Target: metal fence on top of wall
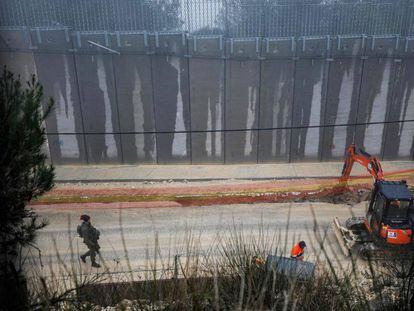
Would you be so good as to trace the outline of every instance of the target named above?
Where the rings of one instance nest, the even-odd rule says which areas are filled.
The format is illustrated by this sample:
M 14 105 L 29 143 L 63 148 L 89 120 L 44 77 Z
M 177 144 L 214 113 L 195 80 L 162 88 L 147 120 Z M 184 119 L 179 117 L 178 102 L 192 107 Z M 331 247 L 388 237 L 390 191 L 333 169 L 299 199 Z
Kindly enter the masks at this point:
M 347 1 L 294 1 L 236 0 L 71 0 L 0 0 L 0 26 L 20 26 L 37 27 L 64 26 L 81 31 L 137 31 L 160 32 L 182 31 L 194 34 L 220 34 L 230 37 L 275 37 L 366 34 L 367 35 L 407 35 L 414 34 L 414 4 L 413 0 Z

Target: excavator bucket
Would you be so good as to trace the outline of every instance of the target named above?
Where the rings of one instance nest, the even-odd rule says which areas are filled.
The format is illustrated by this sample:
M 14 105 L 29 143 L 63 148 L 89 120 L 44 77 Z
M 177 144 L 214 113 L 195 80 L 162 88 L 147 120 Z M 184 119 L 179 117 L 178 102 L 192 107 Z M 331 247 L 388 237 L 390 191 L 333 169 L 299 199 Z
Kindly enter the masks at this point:
M 335 217 L 333 221 L 333 229 L 336 237 L 338 241 L 340 247 L 342 251 L 345 256 L 350 256 L 351 254 L 351 250 L 353 242 L 350 238 L 349 239 L 350 234 L 349 230 L 342 226 L 339 221 L 337 217 Z

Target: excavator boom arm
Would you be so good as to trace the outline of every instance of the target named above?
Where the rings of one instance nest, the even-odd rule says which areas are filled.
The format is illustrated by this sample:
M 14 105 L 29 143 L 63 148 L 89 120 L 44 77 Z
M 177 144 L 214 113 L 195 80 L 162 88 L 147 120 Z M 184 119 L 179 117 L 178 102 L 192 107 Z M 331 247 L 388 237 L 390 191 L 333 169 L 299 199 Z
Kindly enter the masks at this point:
M 361 149 L 357 150 L 354 144 L 353 144 L 348 147 L 347 152 L 347 156 L 345 160 L 343 168 L 341 177 L 339 178 L 340 183 L 346 183 L 348 180 L 352 170 L 354 162 L 357 162 L 364 166 L 370 174 L 375 180 L 384 180 L 383 172 L 381 165 L 379 161 L 376 157 L 369 154 L 362 150 Z

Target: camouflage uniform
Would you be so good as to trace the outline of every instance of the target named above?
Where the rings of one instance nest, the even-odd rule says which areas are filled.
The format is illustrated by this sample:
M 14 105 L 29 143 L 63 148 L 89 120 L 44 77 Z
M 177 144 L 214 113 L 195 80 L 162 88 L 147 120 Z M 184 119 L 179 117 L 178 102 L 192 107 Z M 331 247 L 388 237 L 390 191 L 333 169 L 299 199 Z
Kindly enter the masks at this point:
M 81 257 L 83 261 L 86 257 L 90 256 L 91 257 L 91 261 L 93 265 L 96 264 L 96 253 L 99 253 L 100 245 L 99 247 L 98 241 L 100 233 L 97 229 L 92 226 L 90 222 L 88 222 L 84 221 L 82 224 L 77 227 L 77 231 L 80 237 L 83 238 L 83 241 L 87 246 L 89 250 L 84 254 Z

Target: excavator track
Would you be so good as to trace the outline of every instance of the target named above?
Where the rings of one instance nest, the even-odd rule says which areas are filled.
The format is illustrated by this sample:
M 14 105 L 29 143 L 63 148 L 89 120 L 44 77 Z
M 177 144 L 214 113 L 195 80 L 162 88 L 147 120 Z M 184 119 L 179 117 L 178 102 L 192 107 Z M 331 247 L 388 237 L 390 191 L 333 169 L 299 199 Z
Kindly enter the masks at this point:
M 333 220 L 333 229 L 339 243 L 339 245 L 345 256 L 352 256 L 361 258 L 367 260 L 412 259 L 414 254 L 414 249 L 411 247 L 391 247 L 381 241 L 373 240 L 365 228 L 364 222 L 365 218 L 363 217 L 351 217 L 345 222 L 345 226 L 341 225 L 337 217 Z

